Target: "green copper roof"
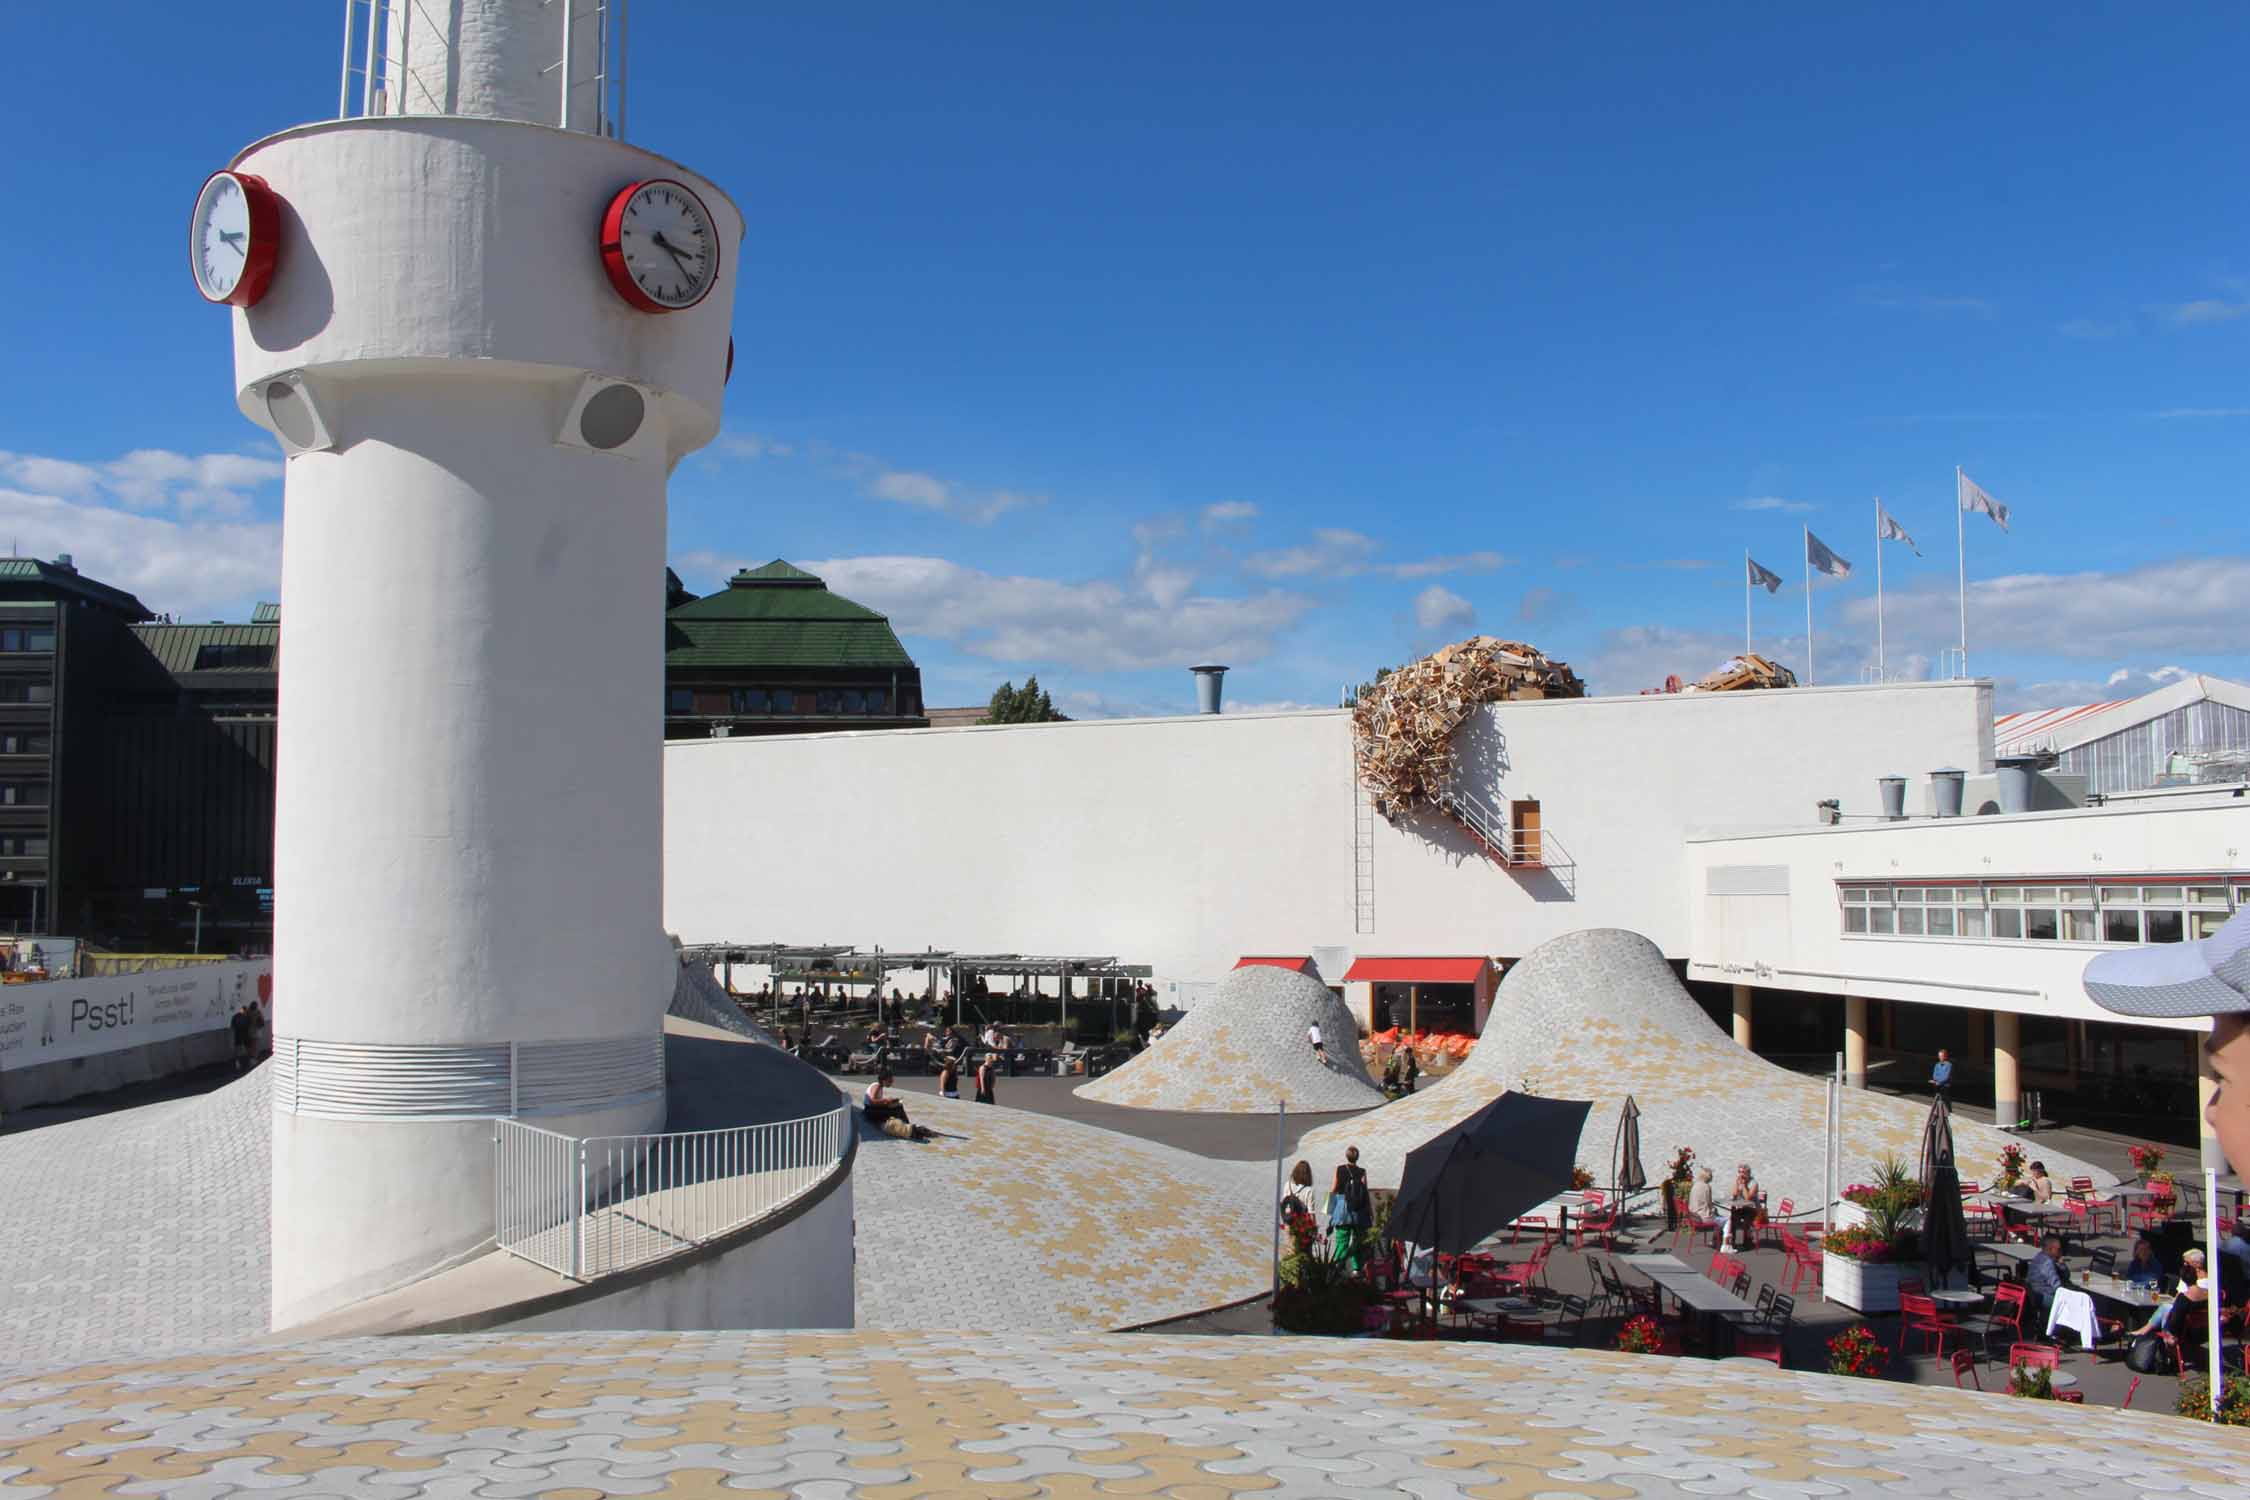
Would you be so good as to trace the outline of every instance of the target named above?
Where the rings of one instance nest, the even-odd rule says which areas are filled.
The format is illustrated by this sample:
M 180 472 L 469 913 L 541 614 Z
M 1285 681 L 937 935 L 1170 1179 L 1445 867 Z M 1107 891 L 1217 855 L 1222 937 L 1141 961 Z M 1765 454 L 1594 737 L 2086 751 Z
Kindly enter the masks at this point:
M 166 671 L 176 675 L 196 671 L 200 649 L 206 646 L 233 646 L 264 647 L 270 652 L 279 645 L 279 624 L 206 624 L 198 625 L 153 623 L 133 626 L 134 632 Z M 261 665 L 237 660 L 215 670 L 272 673 L 276 668 L 270 659 Z
M 777 559 L 759 568 L 736 573 L 725 589 L 668 611 L 667 662 L 668 667 L 910 667 L 914 664 L 884 615 L 829 592 L 818 577 Z
M 134 595 L 80 574 L 71 564 L 66 554 L 50 563 L 36 558 L 16 557 L 0 558 L 0 583 L 43 584 L 81 597 L 118 612 L 133 620 L 147 620 L 153 616 Z

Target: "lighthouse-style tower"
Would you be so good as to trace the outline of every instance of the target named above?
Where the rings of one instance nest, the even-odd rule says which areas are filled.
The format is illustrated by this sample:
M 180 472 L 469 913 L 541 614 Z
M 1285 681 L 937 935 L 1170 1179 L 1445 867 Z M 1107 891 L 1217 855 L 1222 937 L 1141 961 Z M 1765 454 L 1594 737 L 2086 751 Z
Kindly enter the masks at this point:
M 512 1114 L 576 1136 L 661 1130 L 664 1117 L 661 1023 L 676 973 L 661 927 L 662 613 L 667 474 L 718 429 L 742 217 L 710 182 L 622 139 L 621 34 L 615 0 L 365 0 L 347 7 L 344 116 L 260 140 L 205 186 L 190 254 L 204 295 L 233 304 L 238 401 L 287 450 L 276 847 L 273 1317 L 283 1328 L 474 1254 L 492 1238 L 492 1118 Z

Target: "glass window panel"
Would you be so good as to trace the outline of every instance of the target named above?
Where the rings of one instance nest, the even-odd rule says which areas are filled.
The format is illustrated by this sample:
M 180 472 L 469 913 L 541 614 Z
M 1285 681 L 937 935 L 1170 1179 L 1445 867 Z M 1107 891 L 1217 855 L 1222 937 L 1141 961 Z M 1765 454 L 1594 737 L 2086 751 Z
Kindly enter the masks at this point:
M 2225 886 L 2196 886 L 2187 888 L 2186 896 L 2189 905 L 2225 905 L 2228 898 Z
M 51 683 L 30 683 L 27 688 L 27 701 L 35 703 L 47 703 L 52 701 L 53 687 Z
M 1887 907 L 1874 907 L 1868 911 L 1869 929 L 1871 933 L 1888 934 L 1893 931 L 1894 910 Z
M 1988 932 L 1987 924 L 1988 914 L 1982 909 L 1975 910 L 1962 910 L 1958 914 L 1959 935 L 1965 937 L 1985 937 Z
M 2135 908 L 2107 907 L 2100 913 L 2104 927 L 2102 941 L 2136 944 L 2140 941 L 2140 912 Z
M 1996 886 L 1990 889 L 1990 899 L 1994 904 L 2020 903 L 2024 897 L 2021 888 Z
M 862 714 L 866 711 L 865 694 L 860 690 L 844 690 L 841 695 L 840 710 L 847 714 Z
M 2150 886 L 2142 888 L 2142 900 L 2144 904 L 2180 904 L 2183 899 L 2183 889 L 2177 886 Z
M 1955 931 L 1955 911 L 1949 907 L 1933 907 L 1926 912 L 1927 931 L 1930 936 L 1953 936 Z
M 2063 914 L 2067 939 L 2074 942 L 2092 942 L 2096 940 L 2097 916 L 2095 912 L 2080 910 L 2065 910 Z
M 888 692 L 881 689 L 868 690 L 866 696 L 867 712 L 871 714 L 882 714 L 888 711 Z
M 56 634 L 52 629 L 35 629 L 26 632 L 26 649 L 33 651 L 52 651 L 55 647 Z
M 1922 903 L 1924 894 L 1922 888 L 1906 886 L 1901 886 L 1896 889 L 1896 901 L 1902 905 Z
M 693 701 L 692 689 L 676 688 L 668 690 L 667 699 L 668 712 L 679 714 L 692 713 Z
M 2055 940 L 2059 934 L 2058 912 L 2051 908 L 2029 908 L 2024 911 L 2024 936 L 2029 940 L 2050 941 Z
M 1925 913 L 1921 909 L 1908 907 L 1897 910 L 1897 931 L 1903 935 L 1922 935 L 1924 931 L 1924 921 Z
M 2023 936 L 2023 914 L 2020 909 L 2004 909 L 1995 910 L 1990 913 L 1992 924 L 1992 935 L 1999 938 L 2018 939 Z
M 1955 888 L 1955 900 L 1962 905 L 1983 905 L 1982 888 L 1973 886 Z
M 2024 889 L 2022 898 L 2025 903 L 2032 905 L 2050 904 L 2056 901 L 2056 892 L 2054 887 L 2028 887 Z
M 2137 886 L 2103 886 L 2098 893 L 2103 904 L 2115 903 L 2133 904 L 2139 900 L 2139 891 Z
M 2229 913 L 2213 910 L 2200 910 L 2189 913 L 2191 936 L 2198 940 L 2212 936 L 2223 926 Z
M 2235 901 L 2238 906 L 2250 906 L 2250 885 L 2235 886 Z
M 2160 910 L 2150 910 L 2144 913 L 2147 941 L 2154 943 L 2169 943 L 2182 941 L 2184 935 L 2184 914 L 2178 911 Z
M 817 712 L 821 714 L 833 714 L 838 712 L 840 694 L 835 689 L 817 690 L 815 697 Z
M 2091 900 L 2090 888 L 2082 886 L 2064 886 L 2057 889 L 2057 900 L 2063 904 L 2089 904 Z
M 1863 907 L 1847 907 L 1843 914 L 1844 919 L 1843 930 L 1847 933 L 1865 933 L 1868 929 L 1868 912 Z

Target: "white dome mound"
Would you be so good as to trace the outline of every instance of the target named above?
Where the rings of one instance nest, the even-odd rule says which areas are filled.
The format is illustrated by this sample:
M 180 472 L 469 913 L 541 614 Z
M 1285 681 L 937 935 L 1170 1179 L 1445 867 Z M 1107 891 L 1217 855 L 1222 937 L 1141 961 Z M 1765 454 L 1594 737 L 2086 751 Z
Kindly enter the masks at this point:
M 1291 1110 L 1316 1113 L 1360 1110 L 1384 1103 L 1384 1095 L 1368 1074 L 1359 1051 L 1357 1024 L 1340 999 L 1313 976 L 1267 964 L 1239 967 L 1145 1051 L 1112 1072 L 1075 1090 L 1079 1096 L 1114 1105 L 1161 1110 L 1222 1113 L 1268 1113 L 1281 1101 Z M 1307 1041 L 1308 1026 L 1318 1023 L 1328 1052 L 1325 1067 Z
M 1787 1071 L 1739 1047 L 1713 1024 L 1651 942 L 1634 932 L 1595 928 L 1545 942 L 1509 971 L 1496 995 L 1486 1030 L 1462 1064 L 1442 1081 L 1370 1119 L 1322 1127 L 1305 1137 L 1299 1148 L 1324 1183 L 1347 1146 L 1357 1145 L 1374 1186 L 1396 1186 L 1406 1153 L 1509 1089 L 1593 1102 L 1576 1158 L 1600 1180 L 1607 1181 L 1620 1111 L 1628 1093 L 1640 1107 L 1641 1163 L 1652 1186 L 1661 1178 L 1678 1146 L 1690 1146 L 1721 1188 L 1745 1160 L 1774 1202 L 1791 1197 L 1801 1212 L 1818 1210 L 1824 1182 L 1825 1086 L 1821 1080 Z M 1916 1166 L 1928 1104 L 1851 1089 L 1844 1095 L 1841 1164 L 1845 1184 L 1867 1180 L 1875 1163 L 1890 1154 Z M 2001 1147 L 2016 1138 L 1955 1116 L 1956 1159 L 1964 1179 L 1992 1181 Z M 2112 1175 L 2026 1140 L 2027 1156 L 2045 1161 L 2057 1180 L 2085 1174 L 2106 1185 Z

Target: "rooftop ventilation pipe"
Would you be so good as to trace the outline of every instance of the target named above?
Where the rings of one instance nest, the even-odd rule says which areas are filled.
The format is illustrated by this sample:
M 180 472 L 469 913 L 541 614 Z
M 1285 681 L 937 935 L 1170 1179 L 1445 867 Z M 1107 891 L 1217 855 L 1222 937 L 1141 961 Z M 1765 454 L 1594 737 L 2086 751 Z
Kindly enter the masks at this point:
M 1222 713 L 1222 691 L 1224 674 L 1229 670 L 1225 665 L 1197 665 L 1189 669 L 1196 677 L 1198 713 L 1215 715 Z
M 1933 797 L 1933 813 L 1940 818 L 1958 818 L 1962 813 L 1965 772 L 1957 768 L 1945 767 L 1930 772 Z
M 2047 756 L 2036 754 L 2000 756 L 1995 762 L 1999 806 L 2001 814 L 2016 814 L 2030 811 L 2036 772 L 2050 762 Z
M 1900 776 L 1892 775 L 1879 778 L 1878 783 L 1883 818 L 1896 821 L 1904 819 L 1904 803 L 1906 779 Z

